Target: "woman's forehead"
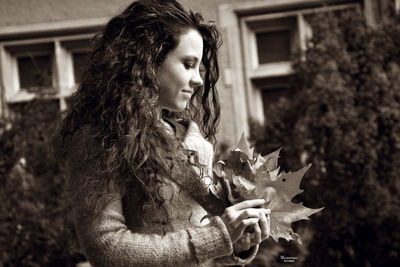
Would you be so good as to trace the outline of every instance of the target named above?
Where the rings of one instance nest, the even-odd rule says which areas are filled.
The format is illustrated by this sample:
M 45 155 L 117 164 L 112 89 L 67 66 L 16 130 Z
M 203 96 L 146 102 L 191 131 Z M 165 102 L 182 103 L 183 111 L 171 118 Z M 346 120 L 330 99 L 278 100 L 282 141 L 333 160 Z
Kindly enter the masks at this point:
M 191 29 L 190 29 L 178 37 L 178 44 L 177 46 L 172 52 L 179 56 L 184 56 L 188 57 L 197 58 L 197 60 L 200 60 L 202 56 L 203 48 L 203 39 L 199 32 L 197 30 Z

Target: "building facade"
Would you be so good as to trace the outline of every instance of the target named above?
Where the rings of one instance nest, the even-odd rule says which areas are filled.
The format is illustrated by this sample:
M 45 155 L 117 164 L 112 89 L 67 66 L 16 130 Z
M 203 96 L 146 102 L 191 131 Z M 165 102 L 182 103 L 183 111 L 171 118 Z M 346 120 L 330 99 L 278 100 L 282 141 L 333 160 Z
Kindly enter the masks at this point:
M 220 51 L 221 75 L 218 86 L 222 106 L 221 123 L 217 140 L 231 146 L 236 143 L 242 132 L 249 132 L 249 118 L 263 122 L 265 117 L 263 108 L 280 97 L 290 94 L 289 78 L 292 74 L 291 57 L 295 52 L 305 50 L 312 33 L 309 21 L 313 14 L 335 10 L 358 9 L 362 10 L 371 25 L 376 25 L 391 5 L 399 9 L 399 0 L 214 0 L 180 0 L 184 6 L 202 13 L 206 20 L 215 21 L 223 37 L 223 44 Z M 87 65 L 90 39 L 103 27 L 109 18 L 123 10 L 132 1 L 126 0 L 0 0 L 0 67 L 1 91 L 0 112 L 5 116 L 10 106 L 37 98 L 45 98 L 57 105 L 61 110 L 67 107 L 69 97 L 78 86 L 83 71 Z

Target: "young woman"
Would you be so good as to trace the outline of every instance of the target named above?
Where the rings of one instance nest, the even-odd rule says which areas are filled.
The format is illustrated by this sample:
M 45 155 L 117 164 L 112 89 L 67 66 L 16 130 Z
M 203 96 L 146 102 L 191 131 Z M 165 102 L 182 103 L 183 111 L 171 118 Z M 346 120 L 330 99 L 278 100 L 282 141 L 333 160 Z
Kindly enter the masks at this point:
M 185 10 L 175 0 L 139 0 L 133 2 L 124 12 L 110 20 L 102 34 L 96 39 L 90 67 L 85 74 L 79 90 L 72 96 L 71 104 L 60 128 L 57 139 L 60 155 L 67 160 L 68 188 L 74 208 L 73 214 L 78 238 L 84 253 L 92 266 L 211 266 L 215 264 L 246 264 L 255 256 L 259 243 L 269 236 L 268 209 L 257 208 L 264 200 L 245 201 L 229 207 L 209 191 L 213 185 L 212 174 L 213 146 L 209 141 L 213 141 L 219 116 L 219 107 L 215 85 L 218 77 L 217 49 L 219 45 L 217 29 L 212 25 L 204 23 L 200 15 Z M 244 230 L 248 227 L 254 229 L 252 234 Z

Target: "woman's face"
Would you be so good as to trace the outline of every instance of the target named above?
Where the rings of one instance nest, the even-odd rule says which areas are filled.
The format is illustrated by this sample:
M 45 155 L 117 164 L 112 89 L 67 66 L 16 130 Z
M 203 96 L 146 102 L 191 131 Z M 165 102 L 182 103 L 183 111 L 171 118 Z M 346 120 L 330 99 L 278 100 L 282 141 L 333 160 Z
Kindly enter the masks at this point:
M 199 32 L 193 29 L 191 29 L 179 36 L 177 47 L 168 53 L 164 61 L 158 70 L 158 79 L 160 86 L 160 90 L 158 102 L 162 109 L 178 112 L 184 110 L 196 87 L 202 85 L 203 81 L 200 75 L 199 71 L 203 50 L 203 40 Z

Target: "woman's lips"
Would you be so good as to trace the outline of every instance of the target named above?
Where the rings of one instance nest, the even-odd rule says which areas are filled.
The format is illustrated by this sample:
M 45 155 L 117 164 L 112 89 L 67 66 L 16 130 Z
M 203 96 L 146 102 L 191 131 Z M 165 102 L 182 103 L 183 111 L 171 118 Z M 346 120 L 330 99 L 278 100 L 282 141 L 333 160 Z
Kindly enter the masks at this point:
M 192 90 L 182 90 L 182 92 L 192 95 L 194 91 Z

